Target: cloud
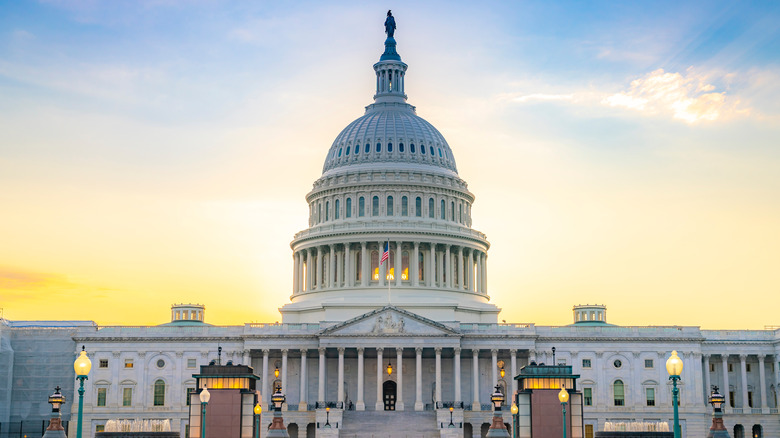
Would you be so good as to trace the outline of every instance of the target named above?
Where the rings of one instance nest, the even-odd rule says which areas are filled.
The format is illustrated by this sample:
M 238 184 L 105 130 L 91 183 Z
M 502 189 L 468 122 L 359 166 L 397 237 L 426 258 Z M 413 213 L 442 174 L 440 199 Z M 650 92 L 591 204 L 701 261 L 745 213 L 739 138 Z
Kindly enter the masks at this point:
M 515 93 L 513 94 L 507 94 L 501 97 L 503 99 L 515 102 L 524 103 L 532 101 L 569 101 L 575 98 L 574 94 L 547 94 L 543 93 L 521 94 Z
M 707 75 L 697 74 L 690 67 L 685 74 L 666 72 L 662 69 L 656 70 L 642 77 L 632 81 L 628 90 L 607 96 L 600 102 L 612 107 L 622 107 L 652 115 L 669 114 L 674 118 L 689 123 L 693 123 L 701 121 L 713 121 L 727 116 L 737 112 L 736 107 L 739 102 L 735 99 L 727 96 L 725 91 L 715 91 L 716 87 L 708 81 Z M 723 79 L 729 79 L 727 74 Z M 745 108 L 741 112 L 748 112 Z
M 118 289 L 82 284 L 73 281 L 66 275 L 62 274 L 24 271 L 0 266 L 0 290 L 7 301 L 12 301 L 20 299 L 28 299 L 33 296 L 43 296 L 42 293 L 49 297 L 66 294 L 71 294 L 77 291 L 81 295 L 90 296 L 94 298 L 101 298 Z

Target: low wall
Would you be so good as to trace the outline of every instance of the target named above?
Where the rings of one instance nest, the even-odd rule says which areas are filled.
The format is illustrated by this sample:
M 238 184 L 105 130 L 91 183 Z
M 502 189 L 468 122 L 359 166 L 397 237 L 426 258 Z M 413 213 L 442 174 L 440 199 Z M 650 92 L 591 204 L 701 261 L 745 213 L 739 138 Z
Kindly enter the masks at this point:
M 98 438 L 180 438 L 179 432 L 97 432 L 95 436 Z
M 595 435 L 596 438 L 674 438 L 674 432 L 645 432 L 615 431 L 597 431 Z

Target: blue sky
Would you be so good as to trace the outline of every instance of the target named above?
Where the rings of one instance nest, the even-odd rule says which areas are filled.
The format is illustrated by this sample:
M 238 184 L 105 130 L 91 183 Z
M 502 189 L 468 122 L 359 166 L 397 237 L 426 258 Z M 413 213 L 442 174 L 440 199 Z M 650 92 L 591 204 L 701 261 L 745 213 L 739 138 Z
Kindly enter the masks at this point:
M 408 65 L 408 101 L 449 140 L 461 174 L 476 195 L 474 226 L 490 238 L 490 293 L 508 321 L 564 324 L 570 321 L 569 305 L 598 301 L 608 305 L 613 322 L 628 324 L 681 324 L 756 328 L 779 323 L 771 310 L 780 300 L 778 260 L 780 209 L 780 65 L 780 2 L 270 2 L 86 1 L 4 2 L 0 5 L 0 200 L 6 207 L 0 226 L 0 305 L 10 319 L 56 318 L 59 312 L 104 323 L 164 323 L 170 302 L 195 301 L 207 304 L 213 321 L 223 323 L 278 320 L 276 309 L 287 301 L 292 280 L 288 241 L 307 224 L 305 194 L 319 175 L 325 154 L 336 135 L 370 103 L 375 81 L 371 67 L 382 51 L 384 15 L 391 7 L 397 20 L 398 51 Z M 757 313 L 743 312 L 724 322 L 720 303 L 749 295 L 766 304 Z M 51 306 L 77 291 L 92 298 L 90 308 Z M 249 304 L 239 309 L 214 297 L 222 289 Z M 682 296 L 685 304 L 671 310 L 664 304 Z M 126 316 L 106 310 L 127 308 Z

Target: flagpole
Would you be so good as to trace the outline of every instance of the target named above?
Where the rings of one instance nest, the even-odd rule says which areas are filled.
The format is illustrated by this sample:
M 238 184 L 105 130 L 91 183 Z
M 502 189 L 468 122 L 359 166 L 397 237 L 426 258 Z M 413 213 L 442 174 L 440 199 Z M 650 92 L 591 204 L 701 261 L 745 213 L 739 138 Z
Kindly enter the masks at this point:
M 389 272 L 390 256 L 389 236 L 387 242 L 387 250 L 388 256 L 386 268 L 386 274 L 390 273 Z M 391 281 L 387 278 L 387 274 L 386 279 L 388 284 L 388 304 L 391 304 Z

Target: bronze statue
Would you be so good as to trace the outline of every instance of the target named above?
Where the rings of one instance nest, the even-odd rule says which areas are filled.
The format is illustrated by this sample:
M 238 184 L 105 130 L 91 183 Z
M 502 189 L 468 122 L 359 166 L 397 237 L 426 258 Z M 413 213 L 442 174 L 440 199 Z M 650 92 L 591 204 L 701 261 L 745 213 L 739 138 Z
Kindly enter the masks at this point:
M 395 19 L 392 15 L 391 10 L 388 10 L 387 15 L 387 17 L 384 24 L 385 28 L 385 31 L 388 37 L 391 38 L 394 36 L 394 32 L 396 27 Z

